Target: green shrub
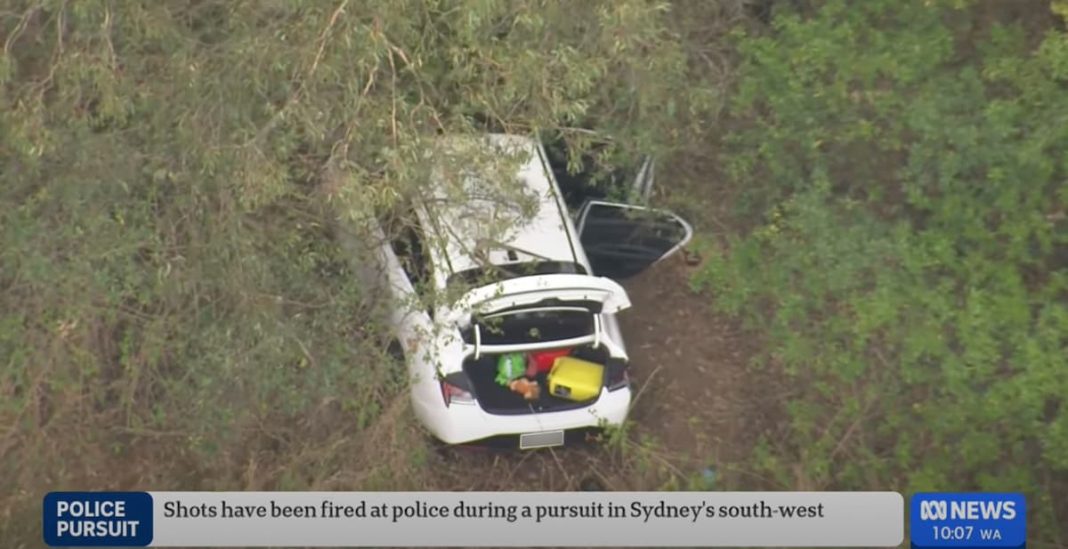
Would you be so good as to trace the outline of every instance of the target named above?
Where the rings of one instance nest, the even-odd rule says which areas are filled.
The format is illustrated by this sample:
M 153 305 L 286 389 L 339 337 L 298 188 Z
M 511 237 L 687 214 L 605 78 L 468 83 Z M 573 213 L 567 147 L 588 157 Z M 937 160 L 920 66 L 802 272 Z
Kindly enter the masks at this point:
M 768 339 L 765 364 L 784 370 L 796 390 L 788 405 L 790 424 L 763 443 L 760 464 L 784 485 L 826 489 L 997 490 L 1027 492 L 1035 541 L 1063 542 L 1068 445 L 1068 226 L 1068 97 L 1065 92 L 1068 35 L 1051 29 L 1036 50 L 1027 44 L 1025 29 L 1011 25 L 978 27 L 974 10 L 932 2 L 871 1 L 860 4 L 831 0 L 809 20 L 785 13 L 776 19 L 774 34 L 742 36 L 740 80 L 731 115 L 747 123 L 726 137 L 730 182 L 744 189 L 753 213 L 767 212 L 760 229 L 732 239 L 698 276 L 697 285 L 715 290 L 717 307 L 742 316 Z

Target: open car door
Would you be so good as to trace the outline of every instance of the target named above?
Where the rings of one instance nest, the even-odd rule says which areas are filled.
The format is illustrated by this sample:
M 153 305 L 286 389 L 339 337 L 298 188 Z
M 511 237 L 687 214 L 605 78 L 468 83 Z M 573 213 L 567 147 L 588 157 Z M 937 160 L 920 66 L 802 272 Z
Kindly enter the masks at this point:
M 621 280 L 631 278 L 653 264 L 675 254 L 692 239 L 693 229 L 688 223 L 673 213 L 639 206 L 592 200 L 586 203 L 579 212 L 578 228 L 580 239 L 595 275 Z

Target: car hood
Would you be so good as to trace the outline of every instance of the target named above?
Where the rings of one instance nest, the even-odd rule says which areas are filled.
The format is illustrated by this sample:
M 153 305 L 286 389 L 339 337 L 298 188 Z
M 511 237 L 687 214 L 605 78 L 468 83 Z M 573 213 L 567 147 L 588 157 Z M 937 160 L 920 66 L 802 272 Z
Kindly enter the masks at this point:
M 589 275 L 571 274 L 549 274 L 514 278 L 471 290 L 445 309 L 444 318 L 463 326 L 469 323 L 472 314 L 487 314 L 515 307 L 530 305 L 549 300 L 558 300 L 564 303 L 589 307 L 591 311 L 611 314 L 629 308 L 630 301 L 623 287 L 611 279 Z

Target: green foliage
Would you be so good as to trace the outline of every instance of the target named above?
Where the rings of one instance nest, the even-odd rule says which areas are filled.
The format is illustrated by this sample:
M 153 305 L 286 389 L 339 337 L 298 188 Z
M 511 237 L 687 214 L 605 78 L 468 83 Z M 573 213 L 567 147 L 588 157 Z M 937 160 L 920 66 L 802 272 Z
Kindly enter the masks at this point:
M 1024 29 L 1013 25 L 981 27 L 974 12 L 946 3 L 885 1 L 854 3 L 828 1 L 810 20 L 787 14 L 776 17 L 774 34 L 741 36 L 741 77 L 731 114 L 747 123 L 727 138 L 726 160 L 732 184 L 744 188 L 751 214 L 767 213 L 759 229 L 734 239 L 702 271 L 697 283 L 715 289 L 717 306 L 744 317 L 768 337 L 766 363 L 786 371 L 798 392 L 787 405 L 791 422 L 779 437 L 766 440 L 758 463 L 784 485 L 809 488 L 931 490 L 955 489 L 1024 490 L 1032 503 L 1035 540 L 1058 542 L 1064 507 L 1068 436 L 1068 238 L 1068 98 L 1065 94 L 1068 36 L 1052 29 L 1031 49 Z
M 100 445 L 117 450 L 108 459 L 127 459 L 131 481 L 186 489 L 321 485 L 359 487 L 361 479 L 338 474 L 385 462 L 399 467 L 384 479 L 405 479 L 402 460 L 364 455 L 389 445 L 360 442 L 402 431 L 406 398 L 396 382 L 398 366 L 383 351 L 371 293 L 349 269 L 349 259 L 330 234 L 336 211 L 355 216 L 386 208 L 425 190 L 425 142 L 440 131 L 465 133 L 484 123 L 522 134 L 549 128 L 570 135 L 577 120 L 596 122 L 627 148 L 656 143 L 672 112 L 661 97 L 685 82 L 685 55 L 666 31 L 664 5 L 639 1 L 583 3 L 415 0 L 323 3 L 302 1 L 42 2 L 9 2 L 0 19 L 0 249 L 0 423 L 16 426 L 0 435 L 1 492 L 0 513 L 32 508 L 26 497 L 43 491 L 42 471 L 56 472 L 48 486 L 72 483 L 87 489 L 114 478 L 94 472 L 108 463 L 93 452 Z

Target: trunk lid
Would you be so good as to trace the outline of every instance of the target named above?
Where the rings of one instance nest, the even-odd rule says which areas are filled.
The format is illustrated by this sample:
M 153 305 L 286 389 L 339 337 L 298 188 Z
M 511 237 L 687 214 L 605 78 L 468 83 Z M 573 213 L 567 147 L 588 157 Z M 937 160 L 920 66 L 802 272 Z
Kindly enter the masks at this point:
M 625 290 L 618 283 L 607 278 L 588 275 L 570 274 L 550 274 L 513 278 L 471 290 L 444 310 L 442 317 L 465 328 L 470 322 L 472 314 L 488 314 L 517 307 L 532 305 L 551 300 L 564 304 L 587 307 L 593 313 L 616 313 L 629 307 L 630 302 Z

